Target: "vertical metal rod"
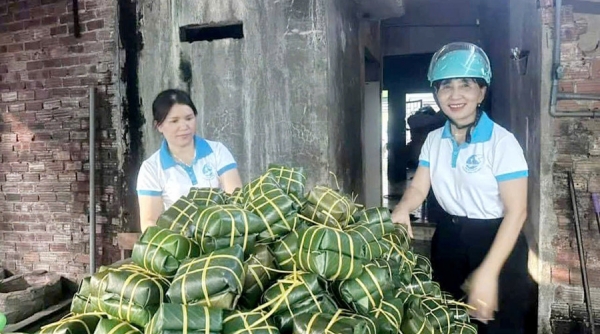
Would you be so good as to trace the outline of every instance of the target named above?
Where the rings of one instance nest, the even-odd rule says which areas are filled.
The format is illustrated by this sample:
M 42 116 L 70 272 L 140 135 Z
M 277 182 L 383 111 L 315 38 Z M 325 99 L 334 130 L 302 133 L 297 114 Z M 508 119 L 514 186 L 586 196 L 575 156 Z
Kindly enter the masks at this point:
M 90 250 L 90 274 L 94 274 L 96 270 L 96 228 L 95 183 L 95 102 L 95 87 L 91 86 L 89 89 L 89 164 L 89 206 Z
M 575 224 L 576 236 L 582 279 L 584 294 L 588 315 L 590 333 L 595 334 L 595 324 L 591 299 L 587 274 L 587 268 L 581 233 L 581 228 L 579 218 L 579 213 L 577 204 L 576 195 L 572 173 L 570 170 L 568 173 L 569 190 L 573 208 Z

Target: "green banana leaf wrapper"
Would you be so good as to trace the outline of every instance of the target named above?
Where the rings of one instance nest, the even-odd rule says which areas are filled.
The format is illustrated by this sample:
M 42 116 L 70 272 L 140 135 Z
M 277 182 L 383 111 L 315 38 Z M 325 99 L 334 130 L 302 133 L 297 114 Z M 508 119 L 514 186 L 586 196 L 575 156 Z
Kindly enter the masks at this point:
M 252 309 L 257 306 L 264 291 L 277 279 L 278 274 L 269 269 L 276 269 L 275 260 L 268 246 L 263 244 L 257 246 L 254 253 L 244 263 L 245 278 L 243 291 L 238 305 L 247 309 Z
M 158 309 L 151 321 L 145 329 L 145 334 L 162 334 L 166 333 L 171 334 L 181 333 L 200 334 L 221 334 L 223 331 L 223 310 L 218 308 L 212 308 L 200 305 L 185 305 L 169 303 L 163 303 Z
M 255 250 L 257 234 L 250 234 L 252 235 L 237 236 L 233 236 L 218 238 L 213 238 L 209 237 L 205 238 L 200 241 L 201 247 L 201 253 L 204 254 L 210 253 L 219 250 L 232 247 L 238 245 L 242 247 L 245 256 L 252 254 Z
M 395 298 L 386 297 L 380 301 L 379 305 L 369 310 L 369 316 L 377 325 L 377 334 L 397 334 L 404 318 L 404 304 L 402 300 Z
M 422 255 L 418 254 L 415 254 L 415 259 L 416 265 L 415 263 L 414 271 L 419 271 L 424 273 L 430 278 L 432 278 L 432 266 L 430 260 L 426 257 Z
M 74 314 L 78 315 L 79 314 L 93 313 L 97 312 L 101 312 L 98 302 L 98 298 L 93 296 L 84 296 L 79 294 L 75 294 L 72 299 L 70 311 Z
M 273 175 L 275 179 L 283 190 L 299 205 L 302 205 L 305 193 L 306 179 L 304 168 L 300 167 L 292 167 L 275 164 L 269 164 L 267 172 Z
M 346 232 L 338 229 L 323 225 L 314 225 L 305 230 L 300 237 L 300 241 L 297 256 L 297 263 L 299 268 L 305 271 L 316 273 L 329 280 L 346 280 L 356 278 L 361 274 L 363 267 L 365 261 L 361 257 L 364 245 Z
M 357 206 L 352 200 L 338 192 L 330 188 L 322 186 L 315 186 L 308 194 L 305 202 L 301 210 L 302 215 L 306 217 L 311 221 L 321 224 L 342 229 L 346 227 L 358 210 Z
M 306 300 L 317 301 L 313 298 L 319 294 L 326 293 L 328 287 L 327 282 L 317 275 L 312 273 L 308 273 L 296 271 L 283 277 L 265 291 L 263 295 L 263 304 L 266 304 L 268 308 L 276 313 L 280 313 L 289 310 L 289 306 L 292 306 Z
M 185 260 L 179 268 L 167 293 L 169 300 L 173 303 L 188 305 L 200 305 L 231 310 L 235 308 L 242 291 L 245 278 L 243 261 L 244 257 L 241 246 L 236 245 L 229 248 L 221 249 L 194 259 Z
M 451 329 L 450 333 L 453 334 L 477 334 L 478 332 L 477 326 L 473 324 L 467 323 L 456 323 Z
M 267 173 L 253 181 L 244 188 L 245 204 L 245 208 L 258 216 L 262 219 L 264 225 L 268 226 L 260 236 L 258 242 L 267 241 L 274 241 L 291 232 L 294 228 L 294 218 L 293 213 L 297 213 L 299 206 L 281 187 L 273 175 Z
M 438 282 L 432 281 L 429 275 L 420 271 L 414 271 L 410 283 L 406 284 L 402 282 L 400 289 L 408 292 L 415 295 L 420 296 L 427 296 L 432 297 L 441 298 L 442 294 L 441 289 Z
M 310 298 L 297 303 L 290 306 L 291 310 L 273 314 L 273 321 L 280 330 L 281 333 L 292 333 L 294 326 L 294 320 L 305 315 L 311 315 L 316 313 L 333 314 L 339 309 L 332 297 L 327 293 L 322 293 Z
M 439 299 L 424 297 L 421 302 L 422 307 L 425 312 L 426 316 L 429 321 L 436 329 L 436 333 L 449 334 L 451 333 L 451 327 L 454 323 L 453 315 L 445 304 Z
M 404 312 L 404 317 L 400 329 L 403 334 L 432 334 L 437 333 L 434 326 L 429 320 L 422 304 L 422 299 L 417 296 L 408 294 L 404 296 L 406 298 L 404 302 L 405 307 Z
M 141 307 L 153 305 L 158 305 L 162 303 L 166 292 L 169 287 L 169 281 L 165 278 L 147 271 L 140 267 L 133 265 L 125 265 L 117 269 L 111 269 L 107 270 L 106 281 L 106 287 L 103 293 L 99 292 L 99 296 L 103 299 L 110 298 L 116 300 L 122 304 L 128 305 L 135 304 Z
M 447 302 L 446 304 L 448 309 L 452 316 L 454 324 L 455 323 L 468 323 L 470 322 L 470 318 L 468 310 L 465 306 L 459 305 L 452 302 Z
M 361 246 L 361 250 L 358 256 L 369 261 L 382 257 L 389 252 L 389 247 L 382 240 L 383 236 L 394 231 L 394 225 L 391 221 L 372 221 L 374 220 L 368 222 L 360 221 L 358 223 L 348 226 L 345 231 L 355 239 Z M 373 209 L 369 209 L 364 212 L 368 212 Z
M 387 295 L 393 295 L 394 285 L 393 285 L 391 268 L 386 263 L 369 263 L 364 268 L 363 272 L 357 278 L 334 283 L 337 285 L 337 293 L 342 301 L 351 309 L 357 313 L 363 315 L 368 315 L 370 310 L 380 305 L 382 299 Z
M 280 334 L 279 330 L 267 316 L 267 314 L 263 312 L 257 312 L 249 311 L 251 312 L 234 311 L 232 312 L 226 312 L 223 324 L 223 333 L 240 334 Z
M 98 324 L 95 331 L 92 333 L 97 334 L 139 334 L 144 333 L 138 329 L 130 324 L 124 321 L 116 319 L 101 319 Z
M 143 307 L 133 303 L 123 300 L 112 298 L 112 295 L 104 295 L 100 297 L 88 297 L 88 302 L 92 305 L 99 311 L 117 319 L 123 320 L 143 328 L 149 323 L 159 306 L 159 304 L 154 304 Z
M 97 313 L 89 313 L 91 314 L 73 315 L 42 327 L 36 334 L 70 334 L 93 333 L 101 319 L 105 318 L 105 315 Z
M 296 318 L 294 322 L 294 334 L 316 334 L 329 333 L 352 334 L 376 334 L 376 328 L 373 322 L 366 318 L 345 316 L 343 310 L 339 310 L 334 314 L 320 313 L 308 314 L 304 314 Z
M 407 259 L 406 253 L 410 252 L 410 241 L 408 237 L 398 233 L 390 233 L 385 235 L 381 238 L 380 242 L 382 246 L 385 250 L 381 257 L 382 258 L 388 261 L 402 262 Z M 412 266 L 413 268 L 415 264 L 414 255 L 411 261 Z
M 191 199 L 185 196 L 182 196 L 171 206 L 159 216 L 156 225 L 160 227 L 168 229 L 189 238 L 193 238 L 194 236 L 192 226 L 196 216 L 199 212 L 199 206 Z
M 399 261 L 391 260 L 385 260 L 385 257 L 374 261 L 378 263 L 382 262 L 387 263 L 390 267 L 392 271 L 393 282 L 396 288 L 401 288 L 411 283 L 413 274 L 413 268 L 416 262 L 414 257 L 414 253 L 408 251 L 400 254 Z
M 132 259 L 135 264 L 143 268 L 159 275 L 170 277 L 174 275 L 183 259 L 196 257 L 200 255 L 200 247 L 195 241 L 172 231 L 156 226 L 148 227 L 134 246 L 132 253 Z
M 231 204 L 224 205 L 216 205 L 208 207 L 201 207 L 198 214 L 195 218 L 191 228 L 194 234 L 193 238 L 199 241 L 207 237 L 218 238 L 232 236 L 242 236 L 260 233 L 269 227 L 258 216 L 247 210 Z
M 78 291 L 77 289 L 77 294 L 84 296 L 88 296 L 92 294 L 93 292 L 91 282 L 92 276 L 87 276 L 83 278 L 79 284 Z M 106 274 L 101 274 L 104 272 L 98 272 L 93 275 L 99 276 L 97 275 L 104 275 Z
M 297 266 L 297 256 L 299 244 L 299 236 L 309 227 L 302 222 L 296 229 L 292 231 L 283 238 L 270 245 L 274 258 L 275 256 L 276 263 L 279 269 L 287 271 L 292 271 L 299 266 Z
M 229 197 L 226 203 L 228 204 L 232 204 L 243 208 L 245 201 L 243 189 L 237 187 Z
M 229 199 L 227 194 L 223 190 L 219 188 L 202 188 L 192 187 L 188 193 L 187 197 L 196 203 L 199 207 L 205 206 L 222 205 L 227 203 Z
M 355 216 L 357 219 L 357 224 L 365 224 L 369 225 L 374 224 L 379 224 L 392 223 L 391 216 L 388 208 L 382 207 L 373 207 L 369 208 L 356 212 Z M 387 226 L 386 228 L 382 227 L 382 229 L 388 230 Z M 392 224 L 392 230 L 394 228 Z M 386 232 L 390 233 L 391 231 Z

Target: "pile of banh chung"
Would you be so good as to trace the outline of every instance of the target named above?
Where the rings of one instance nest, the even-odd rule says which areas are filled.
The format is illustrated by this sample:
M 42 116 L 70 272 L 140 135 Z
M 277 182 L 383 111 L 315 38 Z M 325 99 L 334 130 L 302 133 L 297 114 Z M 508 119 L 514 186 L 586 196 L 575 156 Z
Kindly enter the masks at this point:
M 410 239 L 404 226 L 392 223 L 389 209 L 378 207 L 366 208 L 338 190 L 322 185 L 307 190 L 304 169 L 272 164 L 265 173 L 231 195 L 217 189 L 194 188 L 162 214 L 155 225 L 145 230 L 135 245 L 129 263 L 101 267 L 98 272 L 82 281 L 71 305 L 71 313 L 60 321 L 43 327 L 40 333 L 75 333 L 102 334 L 157 333 L 316 334 L 398 334 L 475 334 L 478 330 L 470 322 L 467 305 L 454 300 L 432 280 L 432 270 L 428 258 L 412 252 Z

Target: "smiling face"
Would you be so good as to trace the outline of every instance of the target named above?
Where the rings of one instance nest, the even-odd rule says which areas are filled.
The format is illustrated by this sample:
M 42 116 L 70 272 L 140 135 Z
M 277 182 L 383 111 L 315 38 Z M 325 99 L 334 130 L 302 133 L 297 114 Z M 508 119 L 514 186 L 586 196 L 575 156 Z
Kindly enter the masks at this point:
M 170 147 L 184 147 L 190 145 L 193 141 L 196 130 L 196 117 L 193 110 L 189 106 L 182 104 L 174 104 L 169 111 L 163 122 L 157 125 L 158 131 L 162 133 L 167 142 Z
M 469 124 L 475 121 L 477 108 L 484 99 L 487 87 L 481 85 L 475 80 L 467 78 L 461 78 L 459 79 L 450 79 L 441 81 L 436 90 L 436 96 L 440 107 L 446 116 L 459 125 L 464 125 Z

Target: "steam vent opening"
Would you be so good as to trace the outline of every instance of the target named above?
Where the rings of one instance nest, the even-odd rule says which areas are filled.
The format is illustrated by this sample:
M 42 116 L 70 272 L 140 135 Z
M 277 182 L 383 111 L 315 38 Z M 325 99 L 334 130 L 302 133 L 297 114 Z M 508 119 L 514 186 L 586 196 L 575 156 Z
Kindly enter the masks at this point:
M 240 39 L 244 38 L 243 29 L 243 22 L 228 22 L 226 23 L 195 24 L 193 24 L 180 27 L 180 42 L 189 42 L 189 43 L 201 41 L 209 41 L 232 38 L 233 39 Z

